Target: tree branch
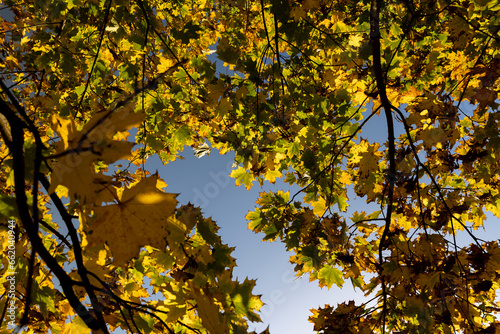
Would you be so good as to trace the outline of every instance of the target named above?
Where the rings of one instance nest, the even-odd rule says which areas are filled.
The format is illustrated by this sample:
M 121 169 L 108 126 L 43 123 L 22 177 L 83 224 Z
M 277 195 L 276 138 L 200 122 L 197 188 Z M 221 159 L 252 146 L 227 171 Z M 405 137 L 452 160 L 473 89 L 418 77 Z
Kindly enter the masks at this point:
M 383 257 L 383 251 L 387 246 L 386 241 L 388 237 L 392 217 L 395 177 L 396 179 L 395 144 L 394 125 L 393 121 L 391 104 L 387 97 L 385 81 L 381 63 L 380 38 L 381 38 L 379 21 L 382 4 L 382 0 L 373 0 L 371 4 L 370 27 L 370 39 L 372 47 L 373 63 L 373 67 L 380 100 L 385 113 L 388 130 L 388 150 L 389 168 L 388 179 L 389 185 L 387 199 L 387 206 L 385 226 L 379 244 L 379 262 L 380 266 L 384 262 Z M 385 319 L 387 311 L 387 290 L 384 277 L 381 272 L 383 305 L 382 314 L 382 333 L 385 333 Z

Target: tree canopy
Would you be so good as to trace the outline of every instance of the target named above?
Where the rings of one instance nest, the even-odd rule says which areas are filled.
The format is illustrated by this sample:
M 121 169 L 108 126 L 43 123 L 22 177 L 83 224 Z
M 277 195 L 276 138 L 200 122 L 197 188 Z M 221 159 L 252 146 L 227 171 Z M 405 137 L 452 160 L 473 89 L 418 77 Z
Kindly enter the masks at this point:
M 255 280 L 238 281 L 231 276 L 235 263 L 231 248 L 221 240 L 216 223 L 191 204 L 179 202 L 158 175 L 144 169 L 145 160 L 156 154 L 167 165 L 189 145 L 201 154 L 210 147 L 235 154 L 235 184 L 249 188 L 281 179 L 300 188 L 299 192 L 263 192 L 247 218 L 249 229 L 264 234 L 264 240 L 281 242 L 295 254 L 290 259 L 298 275 L 307 274 L 321 286 L 352 284 L 371 297 L 364 303 L 349 301 L 314 309 L 310 318 L 317 333 L 499 333 L 500 249 L 495 235 L 485 241 L 474 234 L 490 216 L 500 217 L 500 111 L 500 2 L 483 0 L 360 1 L 294 0 L 171 0 L 3 0 L 0 34 L 0 136 L 0 209 L 2 250 L 13 252 L 1 259 L 0 307 L 2 328 L 23 328 L 30 333 L 106 333 L 120 328 L 132 333 L 248 333 L 247 321 L 258 321 L 262 301 L 252 293 Z M 362 136 L 377 114 L 386 118 L 385 141 L 374 141 Z M 348 205 L 355 197 L 377 205 L 378 210 L 349 212 Z M 467 236 L 467 243 L 457 243 L 457 233 Z

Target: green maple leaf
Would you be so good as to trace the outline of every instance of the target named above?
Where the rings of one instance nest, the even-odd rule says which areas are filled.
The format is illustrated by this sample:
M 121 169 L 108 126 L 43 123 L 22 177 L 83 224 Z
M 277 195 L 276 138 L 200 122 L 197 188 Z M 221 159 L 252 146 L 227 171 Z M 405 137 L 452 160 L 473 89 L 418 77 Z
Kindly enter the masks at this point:
M 342 287 L 344 282 L 343 275 L 342 271 L 336 268 L 329 265 L 325 266 L 319 270 L 318 279 L 319 277 L 319 283 L 320 287 L 321 287 L 325 286 L 329 288 L 334 284 L 338 286 L 338 287 Z
M 248 173 L 243 167 L 239 167 L 239 168 L 231 172 L 230 176 L 236 178 L 236 185 L 245 185 L 246 188 L 249 189 L 251 188 L 254 177 L 253 175 Z
M 246 278 L 244 282 L 239 285 L 237 285 L 231 294 L 231 298 L 234 306 L 236 314 L 241 317 L 247 317 L 251 321 L 260 321 L 260 317 L 254 312 L 259 309 L 263 304 L 258 297 L 252 294 L 252 291 L 255 285 L 256 281 Z

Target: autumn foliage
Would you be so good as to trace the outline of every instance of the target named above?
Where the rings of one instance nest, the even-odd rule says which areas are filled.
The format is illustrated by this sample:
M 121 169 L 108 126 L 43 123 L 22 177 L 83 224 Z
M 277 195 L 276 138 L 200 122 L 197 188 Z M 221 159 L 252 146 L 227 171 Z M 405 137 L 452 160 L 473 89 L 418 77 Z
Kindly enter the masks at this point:
M 118 328 L 135 333 L 248 333 L 247 321 L 259 321 L 260 298 L 252 294 L 254 280 L 236 281 L 232 276 L 232 248 L 221 241 L 216 223 L 191 204 L 179 203 L 159 176 L 144 169 L 145 160 L 156 154 L 165 164 L 176 159 L 187 145 L 199 150 L 209 145 L 222 153 L 235 152 L 234 182 L 248 188 L 281 179 L 300 188 L 300 192 L 263 192 L 247 218 L 250 230 L 263 233 L 265 241 L 280 241 L 295 254 L 290 259 L 299 275 L 307 274 L 321 286 L 352 284 L 366 294 L 367 301 L 320 306 L 309 317 L 317 333 L 498 333 L 500 249 L 494 233 L 489 241 L 478 238 L 474 232 L 500 216 L 500 95 L 500 2 L 483 0 L 391 1 L 262 0 L 258 1 L 57 0 L 5 1 L 0 9 L 0 135 L 0 206 L 2 251 L 15 244 L 15 260 L 2 256 L 0 274 L 0 310 L 2 331 L 23 327 L 29 333 L 109 333 Z M 377 209 L 353 212 L 348 206 L 357 198 Z M 365 129 L 382 124 L 383 136 L 375 139 L 362 135 Z M 13 320 L 6 311 L 11 304 L 18 310 Z

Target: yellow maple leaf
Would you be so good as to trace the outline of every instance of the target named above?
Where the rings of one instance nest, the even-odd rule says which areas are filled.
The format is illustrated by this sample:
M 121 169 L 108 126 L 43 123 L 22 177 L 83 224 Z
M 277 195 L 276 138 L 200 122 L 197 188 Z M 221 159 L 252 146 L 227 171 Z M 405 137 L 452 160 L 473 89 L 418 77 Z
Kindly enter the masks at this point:
M 348 44 L 351 46 L 355 47 L 359 47 L 362 43 L 364 39 L 364 38 L 362 35 L 358 34 L 350 34 Z
M 52 130 L 56 132 L 60 135 L 62 145 L 61 149 L 65 150 L 69 148 L 69 143 L 73 141 L 78 133 L 76 123 L 74 119 L 63 118 L 56 115 L 51 115 L 50 119 L 51 125 Z
M 346 185 L 349 185 L 353 183 L 351 179 L 351 178 L 350 174 L 346 171 L 343 170 L 339 179 L 340 182 Z
M 173 65 L 174 64 L 172 60 L 165 57 L 163 57 L 160 59 L 160 63 L 157 68 L 158 72 L 161 73 L 165 72 L 170 69 Z
M 326 210 L 326 203 L 325 199 L 320 197 L 317 201 L 312 202 L 311 205 L 313 206 L 313 210 L 314 214 L 320 216 L 324 214 Z
M 282 173 L 280 171 L 276 170 L 268 170 L 265 174 L 265 179 L 270 182 L 273 183 L 275 183 L 276 179 L 282 177 Z
M 362 139 L 359 144 L 352 147 L 351 150 L 352 157 L 349 159 L 349 163 L 359 166 L 362 175 L 369 175 L 371 172 L 378 171 L 379 167 L 378 165 L 380 160 L 383 156 L 383 153 L 379 151 L 380 145 L 377 143 L 371 144 L 366 140 Z
M 17 68 L 21 68 L 21 66 L 20 66 L 17 58 L 11 55 L 9 55 L 5 58 L 4 62 L 7 66 L 7 68 L 12 69 Z
M 88 133 L 89 138 L 96 137 L 112 138 L 112 136 L 118 132 L 128 130 L 141 124 L 145 116 L 143 112 L 133 112 L 136 105 L 133 101 L 111 113 L 110 111 L 97 114 L 83 127 L 82 132 Z
M 92 332 L 81 318 L 77 316 L 70 322 L 66 323 L 62 332 L 62 334 L 89 334 Z
M 88 246 L 107 244 L 113 255 L 113 264 L 121 266 L 139 254 L 141 248 L 147 245 L 163 250 L 167 245 L 167 239 L 174 238 L 186 232 L 186 226 L 173 217 L 174 211 L 177 204 L 176 194 L 165 193 L 157 188 L 157 176 L 153 175 L 140 181 L 129 188 L 124 189 L 118 204 L 114 204 L 95 208 L 96 220 L 89 225 L 87 233 Z
M 131 150 L 135 143 L 125 141 L 113 140 L 113 136 L 118 132 L 128 130 L 132 127 L 140 124 L 144 117 L 143 113 L 134 113 L 134 103 L 128 105 L 116 112 L 108 112 L 95 115 L 79 132 L 75 120 L 53 115 L 51 119 L 51 128 L 60 135 L 61 140 L 55 145 L 58 150 L 55 156 L 60 155 L 51 165 L 52 170 L 51 177 L 51 185 L 48 192 L 53 193 L 59 184 L 68 188 L 68 193 L 72 202 L 78 199 L 80 203 L 92 203 L 97 205 L 114 200 L 116 196 L 111 176 L 94 172 L 93 161 L 101 160 L 108 164 L 131 156 Z
M 113 182 L 112 177 L 101 173 L 96 174 L 93 165 L 95 158 L 90 154 L 69 154 L 62 157 L 55 162 L 51 164 L 52 171 L 51 176 L 51 185 L 48 191 L 49 194 L 55 191 L 57 186 L 61 185 L 67 188 L 70 199 L 73 203 L 77 198 L 82 204 L 87 203 L 98 204 L 111 201 L 115 198 L 115 191 L 112 186 Z
M 215 304 L 212 296 L 208 295 L 200 290 L 194 286 L 193 281 L 189 282 L 191 290 L 193 296 L 197 303 L 197 310 L 198 314 L 202 321 L 203 326 L 207 329 L 208 333 L 212 333 L 225 334 L 230 332 L 225 321 L 220 321 L 219 314 L 219 306 Z
M 100 247 L 93 247 L 92 249 L 86 248 L 83 256 L 84 264 L 86 269 L 93 274 L 87 276 L 91 283 L 96 286 L 100 286 L 100 282 L 94 276 L 94 275 L 98 277 L 103 281 L 109 281 L 112 277 L 110 274 L 112 267 L 107 264 L 109 256 L 109 252 L 100 245 Z M 73 278 L 78 281 L 80 280 L 80 276 L 75 271 L 75 275 Z

